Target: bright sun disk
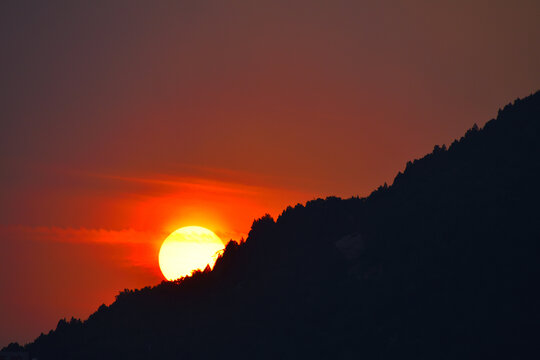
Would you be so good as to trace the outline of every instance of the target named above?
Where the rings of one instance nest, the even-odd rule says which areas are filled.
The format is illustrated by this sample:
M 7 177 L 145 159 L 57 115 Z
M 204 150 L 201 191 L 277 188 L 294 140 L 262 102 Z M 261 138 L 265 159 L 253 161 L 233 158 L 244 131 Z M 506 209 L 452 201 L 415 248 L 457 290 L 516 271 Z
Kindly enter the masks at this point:
M 208 264 L 212 268 L 216 261 L 218 256 L 224 248 L 224 244 L 218 236 L 210 230 L 197 226 L 189 226 L 178 229 L 172 233 L 166 238 L 161 246 L 159 254 L 159 264 L 164 277 L 168 280 L 175 280 L 189 275 L 196 270 L 204 270 Z

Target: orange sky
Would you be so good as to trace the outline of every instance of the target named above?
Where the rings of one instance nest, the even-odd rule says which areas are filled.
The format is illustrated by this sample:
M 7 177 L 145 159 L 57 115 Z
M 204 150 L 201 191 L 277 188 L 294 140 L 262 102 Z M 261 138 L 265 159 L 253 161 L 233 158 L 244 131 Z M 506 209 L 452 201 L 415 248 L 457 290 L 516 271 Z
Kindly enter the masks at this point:
M 479 126 L 495 116 L 499 107 L 537 90 L 540 83 L 539 1 L 434 1 L 423 0 L 374 2 L 345 0 L 327 1 L 193 1 L 153 2 L 124 0 L 112 2 L 1 2 L 0 7 L 1 82 L 0 117 L 0 347 L 11 341 L 25 342 L 54 327 L 60 317 L 86 317 L 102 303 L 111 303 L 119 290 L 157 284 L 163 279 L 156 264 L 159 244 L 170 231 L 187 224 L 208 227 L 225 240 L 245 237 L 253 219 L 268 213 L 276 216 L 287 206 L 319 197 L 367 195 L 383 182 L 389 183 L 406 162 L 460 136 L 476 122 Z
M 288 204 L 311 199 L 313 195 L 298 190 L 269 186 L 271 180 L 220 169 L 192 169 L 198 176 L 172 176 L 168 175 L 136 176 L 101 174 L 54 168 L 39 167 L 35 177 L 41 181 L 14 185 L 14 191 L 3 198 L 11 204 L 11 217 L 20 219 L 20 223 L 0 226 L 3 250 L 0 254 L 3 309 L 10 309 L 1 317 L 10 324 L 1 328 L 1 337 L 13 340 L 24 339 L 28 340 L 53 327 L 60 317 L 86 317 L 102 303 L 110 304 L 119 290 L 154 285 L 164 280 L 157 262 L 160 245 L 169 233 L 182 226 L 197 225 L 211 229 L 224 241 L 246 239 L 252 220 L 267 213 L 277 216 Z

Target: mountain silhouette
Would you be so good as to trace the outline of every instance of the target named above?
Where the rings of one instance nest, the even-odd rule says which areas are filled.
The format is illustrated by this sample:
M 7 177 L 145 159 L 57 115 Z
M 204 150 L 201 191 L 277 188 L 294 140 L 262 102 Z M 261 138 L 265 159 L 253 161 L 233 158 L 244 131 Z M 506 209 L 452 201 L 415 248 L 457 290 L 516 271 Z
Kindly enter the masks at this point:
M 289 207 L 275 220 L 268 215 L 254 221 L 247 240 L 240 244 L 230 242 L 212 271 L 197 272 L 191 277 L 146 288 L 121 292 L 110 306 L 103 305 L 86 320 L 60 320 L 55 330 L 22 347 L 14 343 L 5 349 L 11 351 L 24 350 L 37 359 L 198 359 L 216 358 L 257 359 L 299 358 L 378 359 L 538 358 L 540 340 L 540 190 L 540 91 L 506 106 L 481 129 L 475 126 L 447 148 L 436 145 L 432 153 L 409 163 L 395 178 L 391 186 L 383 185 L 366 198 L 343 199 L 331 197 Z

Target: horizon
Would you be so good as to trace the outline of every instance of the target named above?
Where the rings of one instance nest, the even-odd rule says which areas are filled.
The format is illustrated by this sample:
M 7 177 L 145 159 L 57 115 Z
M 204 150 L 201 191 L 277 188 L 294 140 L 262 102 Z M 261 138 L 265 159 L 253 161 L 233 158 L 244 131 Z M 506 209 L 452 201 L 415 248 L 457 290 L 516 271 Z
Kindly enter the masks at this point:
M 423 0 L 411 4 L 399 1 L 382 4 L 358 2 L 267 2 L 253 5 L 250 1 L 158 4 L 120 2 L 93 4 L 36 4 L 8 3 L 0 5 L 1 44 L 4 51 L 0 143 L 3 174 L 0 180 L 0 319 L 0 348 L 12 342 L 27 343 L 54 328 L 60 319 L 85 319 L 103 304 L 110 305 L 120 291 L 157 285 L 166 280 L 158 263 L 159 248 L 170 233 L 189 225 L 209 229 L 224 242 L 246 240 L 253 222 L 269 213 L 274 219 L 290 206 L 330 196 L 366 198 L 381 185 L 391 183 L 407 162 L 430 153 L 436 145 L 449 145 L 476 124 L 481 128 L 506 105 L 539 91 L 540 77 L 540 28 L 535 20 L 540 8 L 537 2 L 494 3 L 487 8 L 481 1 L 435 4 Z

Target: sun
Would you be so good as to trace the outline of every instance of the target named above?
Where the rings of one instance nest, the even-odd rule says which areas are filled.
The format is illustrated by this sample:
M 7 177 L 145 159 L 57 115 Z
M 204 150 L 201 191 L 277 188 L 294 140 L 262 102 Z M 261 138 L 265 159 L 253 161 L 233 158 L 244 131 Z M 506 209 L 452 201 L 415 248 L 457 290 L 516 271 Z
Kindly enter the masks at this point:
M 196 226 L 187 226 L 176 230 L 167 237 L 161 246 L 159 253 L 159 265 L 164 277 L 168 280 L 175 280 L 190 275 L 196 270 L 203 270 L 209 265 L 212 269 L 220 252 L 224 249 L 224 245 L 220 238 L 212 231 L 202 227 Z

